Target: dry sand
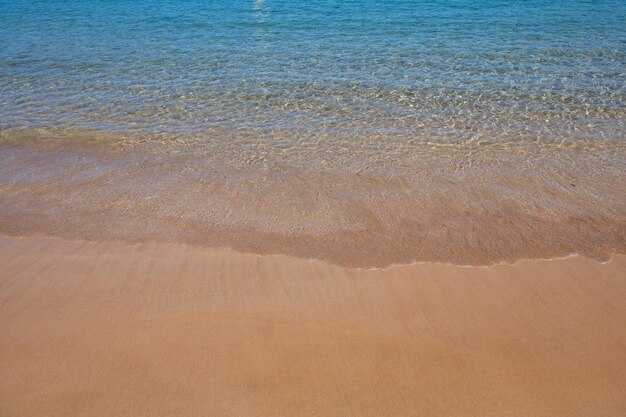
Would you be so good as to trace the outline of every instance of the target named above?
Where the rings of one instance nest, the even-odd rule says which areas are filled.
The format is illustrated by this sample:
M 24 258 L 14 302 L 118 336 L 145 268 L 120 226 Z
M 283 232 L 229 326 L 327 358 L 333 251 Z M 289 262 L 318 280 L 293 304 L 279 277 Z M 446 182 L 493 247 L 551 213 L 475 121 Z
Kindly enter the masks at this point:
M 377 270 L 357 270 L 283 256 L 260 256 L 171 244 L 88 243 L 41 238 L 0 238 L 0 416 L 405 416 L 626 416 L 626 256 L 618 256 L 605 265 L 585 258 L 527 262 L 491 267 L 461 267 L 437 264 L 421 264 Z

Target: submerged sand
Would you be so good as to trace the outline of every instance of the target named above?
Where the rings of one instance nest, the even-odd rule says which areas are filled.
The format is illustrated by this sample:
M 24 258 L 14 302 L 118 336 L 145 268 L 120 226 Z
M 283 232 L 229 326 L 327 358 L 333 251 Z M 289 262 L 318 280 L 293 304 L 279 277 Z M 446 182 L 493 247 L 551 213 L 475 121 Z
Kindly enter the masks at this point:
M 320 160 L 299 147 L 274 153 L 259 162 L 247 146 L 226 141 L 189 143 L 177 136 L 156 144 L 154 139 L 71 132 L 55 134 L 28 130 L 13 132 L 0 130 L 0 234 L 14 236 L 47 235 L 73 240 L 141 242 L 172 242 L 211 247 L 229 247 L 245 253 L 282 254 L 322 260 L 349 267 L 380 267 L 424 261 L 479 265 L 536 258 L 555 258 L 577 253 L 604 262 L 614 253 L 626 254 L 626 146 L 621 143 L 592 142 L 584 147 L 568 147 L 548 142 L 485 146 L 431 146 L 423 143 L 384 152 L 335 152 L 337 160 Z
M 608 264 L 578 257 L 559 260 L 534 260 L 490 267 L 463 267 L 428 263 L 373 270 L 352 269 L 284 256 L 245 255 L 229 250 L 206 249 L 177 244 L 88 243 L 45 238 L 1 238 L 0 247 L 0 416 L 8 416 L 434 416 L 626 416 L 626 256 L 615 256 Z

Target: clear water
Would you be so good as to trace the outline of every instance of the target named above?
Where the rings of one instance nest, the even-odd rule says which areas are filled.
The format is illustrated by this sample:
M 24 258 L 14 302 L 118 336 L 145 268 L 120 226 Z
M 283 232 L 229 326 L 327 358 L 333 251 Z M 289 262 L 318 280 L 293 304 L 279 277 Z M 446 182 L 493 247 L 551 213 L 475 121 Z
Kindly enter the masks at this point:
M 492 233 L 493 218 L 507 217 L 523 243 L 513 244 L 507 227 L 482 249 L 488 259 L 621 248 L 624 243 L 626 207 L 626 2 L 619 0 L 557 2 L 546 0 L 511 1 L 323 0 L 174 1 L 138 0 L 0 0 L 0 126 L 4 206 L 0 206 L 0 231 L 15 233 L 49 232 L 72 237 L 157 238 L 230 245 L 254 251 L 270 240 L 269 250 L 326 258 L 345 247 L 320 237 L 362 233 L 363 238 L 351 237 L 348 246 L 391 254 L 375 264 L 418 259 L 466 259 L 461 254 Z M 154 226 L 150 233 L 128 232 L 138 221 L 139 212 L 153 220 L 192 218 L 196 232 L 185 234 L 185 226 Z M 60 204 L 62 193 L 73 193 L 80 202 L 82 223 L 49 226 L 79 206 Z M 92 205 L 105 189 L 109 198 L 128 202 L 121 212 L 95 215 Z M 442 235 L 464 226 L 474 228 L 471 242 L 450 244 Z M 119 232 L 106 234 L 96 224 L 128 214 L 134 220 L 120 223 Z M 154 185 L 159 208 L 146 213 L 145 181 Z M 85 172 L 75 163 L 89 157 L 97 167 L 116 160 L 115 168 Z M 541 243 L 541 227 L 555 227 L 566 239 Z M 35 227 L 22 224 L 28 213 L 51 221 Z M 408 228 L 412 234 L 397 249 L 390 243 Z M 85 179 L 109 175 L 119 173 L 97 186 Z M 218 185 L 212 173 L 224 173 L 228 186 Z M 515 208 L 492 208 L 508 197 Z M 245 226 L 247 232 L 234 239 L 229 231 Z M 61 179 L 59 169 L 73 166 L 73 174 Z M 436 195 L 453 196 L 429 207 Z M 173 171 L 151 169 L 156 160 Z M 209 239 L 218 230 L 232 237 Z M 431 254 L 423 242 L 442 248 Z M 384 247 L 371 239 L 385 235 Z M 302 249 L 304 239 L 320 240 Z M 466 206 L 479 207 L 472 218 Z M 441 221 L 437 232 L 426 225 Z M 130 175 L 137 183 L 121 185 Z M 47 215 L 31 207 L 48 207 Z M 72 183 L 72 191 L 59 186 Z M 151 171 L 149 180 L 139 175 Z M 374 179 L 363 180 L 364 171 Z M 375 192 L 380 180 L 386 185 Z
M 299 2 L 284 0 L 244 1 L 66 0 L 62 1 L 2 0 L 0 4 L 0 127 L 63 126 L 110 131 L 205 134 L 216 129 L 251 129 L 258 135 L 286 134 L 296 141 L 326 134 L 375 135 L 452 142 L 512 140 L 528 136 L 566 142 L 578 138 L 623 140 L 626 108 L 626 1 L 447 1 L 373 0 L 345 1 L 318 0 Z

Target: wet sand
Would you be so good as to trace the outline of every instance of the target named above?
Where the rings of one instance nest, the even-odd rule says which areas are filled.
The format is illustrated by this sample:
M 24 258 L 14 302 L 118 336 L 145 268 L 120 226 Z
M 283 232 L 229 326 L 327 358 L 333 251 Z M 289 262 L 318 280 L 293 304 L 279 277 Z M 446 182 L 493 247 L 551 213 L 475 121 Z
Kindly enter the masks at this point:
M 626 256 L 618 256 L 606 264 L 578 257 L 561 260 L 534 260 L 490 267 L 463 267 L 440 264 L 418 264 L 375 270 L 352 269 L 284 256 L 261 256 L 175 244 L 88 243 L 55 239 L 1 237 L 0 248 L 0 416 L 438 416 L 626 416 Z

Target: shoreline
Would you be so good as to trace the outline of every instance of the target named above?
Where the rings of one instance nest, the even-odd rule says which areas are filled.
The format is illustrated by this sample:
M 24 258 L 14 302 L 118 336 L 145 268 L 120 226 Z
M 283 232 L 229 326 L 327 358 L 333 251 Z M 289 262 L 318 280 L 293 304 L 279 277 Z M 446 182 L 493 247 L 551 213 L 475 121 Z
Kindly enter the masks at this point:
M 626 202 L 620 197 L 626 192 L 620 148 L 599 153 L 555 149 L 530 155 L 518 151 L 487 149 L 466 156 L 460 149 L 420 155 L 409 152 L 411 161 L 391 158 L 376 169 L 364 170 L 372 160 L 363 155 L 355 155 L 352 164 L 317 164 L 314 158 L 304 165 L 293 165 L 279 159 L 290 152 L 274 154 L 273 159 L 251 163 L 235 150 L 214 154 L 210 145 L 163 144 L 162 152 L 151 152 L 151 144 L 139 144 L 133 149 L 122 149 L 91 137 L 71 135 L 64 140 L 39 134 L 25 142 L 0 140 L 0 234 L 18 236 L 38 234 L 91 241 L 172 242 L 207 247 L 229 247 L 244 253 L 274 254 L 281 253 L 308 259 L 318 259 L 344 266 L 368 268 L 420 262 L 449 262 L 454 264 L 485 265 L 522 259 L 555 258 L 574 253 L 604 261 L 613 253 L 626 253 Z M 414 145 L 426 152 L 428 145 Z
M 472 267 L 424 263 L 377 269 L 353 269 L 282 255 L 264 256 L 166 243 L 77 242 L 42 237 L 0 238 L 0 330 L 0 357 L 0 413 L 13 416 L 216 415 L 229 416 L 332 415 L 563 416 L 621 416 L 625 411 L 626 351 L 626 256 L 618 254 L 605 264 L 577 256 L 559 260 L 521 260 L 512 265 Z
M 42 234 L 22 235 L 15 235 L 0 233 L 0 239 L 33 240 L 48 240 L 57 241 L 61 244 L 74 242 L 84 245 L 123 245 L 131 247 L 157 245 L 169 245 L 196 250 L 212 252 L 229 252 L 239 256 L 270 257 L 284 257 L 304 262 L 319 263 L 327 266 L 362 272 L 373 271 L 384 271 L 396 268 L 402 268 L 416 266 L 432 265 L 446 267 L 478 269 L 505 266 L 514 267 L 524 262 L 540 262 L 561 261 L 578 258 L 604 265 L 609 264 L 616 258 L 626 257 L 626 253 L 618 251 L 609 253 L 602 259 L 597 259 L 578 252 L 574 252 L 560 256 L 548 257 L 516 258 L 512 260 L 500 260 L 485 264 L 457 263 L 452 261 L 430 260 L 419 260 L 402 263 L 393 263 L 383 266 L 368 266 L 370 267 L 346 265 L 321 258 L 310 258 L 293 255 L 289 253 L 259 253 L 241 250 L 227 246 L 211 246 L 203 244 L 193 244 L 175 241 L 149 241 L 99 240 L 81 239 Z

